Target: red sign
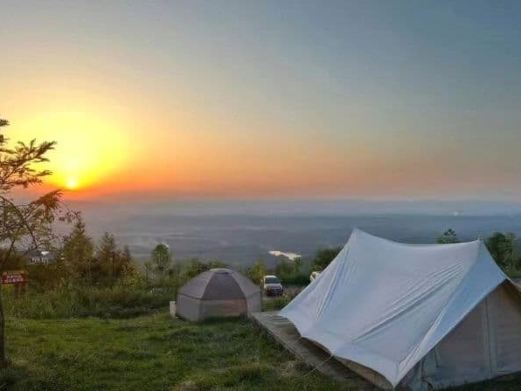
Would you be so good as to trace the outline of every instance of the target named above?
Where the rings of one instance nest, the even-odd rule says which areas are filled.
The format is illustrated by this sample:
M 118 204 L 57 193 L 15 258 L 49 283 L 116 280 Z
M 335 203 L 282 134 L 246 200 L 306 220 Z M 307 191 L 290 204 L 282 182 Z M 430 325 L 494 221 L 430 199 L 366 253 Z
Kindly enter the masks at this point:
M 6 271 L 2 273 L 2 284 L 19 284 L 26 283 L 27 281 L 27 275 L 25 271 Z

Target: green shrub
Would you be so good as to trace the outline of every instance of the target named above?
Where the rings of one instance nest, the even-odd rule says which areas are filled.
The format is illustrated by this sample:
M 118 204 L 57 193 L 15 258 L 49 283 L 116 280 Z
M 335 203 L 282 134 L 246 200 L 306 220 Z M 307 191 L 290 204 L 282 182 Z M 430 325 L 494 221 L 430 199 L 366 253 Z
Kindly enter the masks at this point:
M 298 273 L 299 274 L 282 275 L 281 278 L 282 283 L 286 285 L 290 285 L 303 286 L 307 285 L 310 282 L 308 274 Z
M 316 253 L 314 258 L 312 262 L 312 271 L 321 271 L 325 269 L 334 259 L 338 255 L 342 249 L 341 247 L 335 247 L 331 248 L 325 248 L 319 249 Z

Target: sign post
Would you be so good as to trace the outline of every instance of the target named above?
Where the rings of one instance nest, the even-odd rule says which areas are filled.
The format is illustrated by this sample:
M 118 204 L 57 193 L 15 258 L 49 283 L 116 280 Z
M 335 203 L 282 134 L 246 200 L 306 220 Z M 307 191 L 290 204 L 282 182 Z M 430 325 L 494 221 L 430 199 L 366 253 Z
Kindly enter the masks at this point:
M 27 272 L 22 270 L 15 271 L 6 271 L 2 273 L 1 278 L 1 283 L 5 285 L 14 285 L 15 291 L 15 296 L 19 296 L 20 293 L 24 293 L 28 280 L 27 276 Z

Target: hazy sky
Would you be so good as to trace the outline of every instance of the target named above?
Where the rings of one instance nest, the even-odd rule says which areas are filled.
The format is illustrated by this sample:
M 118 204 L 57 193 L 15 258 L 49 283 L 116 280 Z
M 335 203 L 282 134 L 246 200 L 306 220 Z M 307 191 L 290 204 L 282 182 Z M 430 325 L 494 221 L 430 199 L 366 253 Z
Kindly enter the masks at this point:
M 521 1 L 207 1 L 5 1 L 0 2 L 1 89 L 0 116 L 11 120 L 10 138 L 42 138 L 58 140 L 57 151 L 53 153 L 54 185 L 77 187 L 78 194 L 98 197 L 104 194 L 142 192 L 189 196 L 307 197 L 452 198 L 521 198 Z

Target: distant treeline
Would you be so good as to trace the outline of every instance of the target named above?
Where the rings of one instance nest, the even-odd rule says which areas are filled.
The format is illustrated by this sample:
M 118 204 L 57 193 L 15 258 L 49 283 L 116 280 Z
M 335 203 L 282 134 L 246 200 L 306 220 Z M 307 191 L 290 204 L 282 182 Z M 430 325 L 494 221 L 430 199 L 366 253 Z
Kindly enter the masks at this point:
M 281 280 L 287 284 L 304 285 L 309 282 L 309 276 L 311 271 L 322 271 L 329 265 L 342 249 L 342 247 L 334 247 L 330 248 L 322 248 L 317 251 L 308 266 L 305 266 L 301 260 L 291 261 L 287 260 L 280 263 L 273 269 L 269 270 L 263 261 L 257 261 L 247 272 L 248 276 L 255 281 L 259 281 L 267 272 L 272 272 L 278 276 Z M 499 266 L 503 269 L 505 273 L 511 277 L 517 277 L 521 276 L 521 254 L 515 233 L 506 233 L 496 232 L 484 240 L 487 247 L 492 256 Z M 459 243 L 460 241 L 456 232 L 452 229 L 448 229 L 437 237 L 437 243 L 442 244 Z
M 170 248 L 165 244 L 158 244 L 152 251 L 149 260 L 142 266 L 134 261 L 128 247 L 119 247 L 113 234 L 106 233 L 96 242 L 87 234 L 84 222 L 79 218 L 68 235 L 63 236 L 59 246 L 43 259 L 36 255 L 12 257 L 3 270 L 28 270 L 29 284 L 24 295 L 14 297 L 14 290 L 7 290 L 8 299 L 6 305 L 9 314 L 35 318 L 54 317 L 95 316 L 122 317 L 133 316 L 167 306 L 169 301 L 174 299 L 179 287 L 198 274 L 215 267 L 229 267 L 222 261 L 202 261 L 195 258 L 175 262 Z M 258 260 L 250 267 L 240 270 L 256 283 L 260 284 L 264 275 L 275 274 L 287 285 L 307 285 L 311 271 L 323 271 L 340 252 L 341 247 L 319 249 L 310 261 L 304 262 L 300 259 L 279 261 L 274 268 L 269 268 L 263 260 Z M 521 257 L 516 236 L 512 233 L 495 232 L 484 242 L 498 265 L 511 277 L 521 276 Z M 436 238 L 438 243 L 459 243 L 456 231 L 449 229 Z
M 496 262 L 501 267 L 505 273 L 511 277 L 517 277 L 521 275 L 521 254 L 517 240 L 517 236 L 513 233 L 494 232 L 493 234 L 484 240 L 485 245 Z M 436 239 L 439 244 L 459 243 L 460 241 L 456 232 L 452 229 L 448 229 Z
M 93 316 L 120 317 L 133 316 L 166 307 L 170 300 L 174 300 L 179 286 L 203 271 L 215 267 L 224 267 L 224 262 L 204 262 L 194 259 L 183 262 L 175 262 L 168 246 L 164 244 L 158 244 L 152 251 L 149 260 L 142 265 L 134 260 L 128 247 L 119 247 L 113 234 L 106 233 L 96 242 L 87 233 L 85 224 L 79 215 L 70 233 L 61 238 L 55 248 L 22 255 L 11 256 L 3 270 L 26 270 L 29 277 L 29 282 L 24 294 L 14 294 L 20 292 L 10 287 L 5 288 L 7 313 L 11 315 L 36 318 Z

